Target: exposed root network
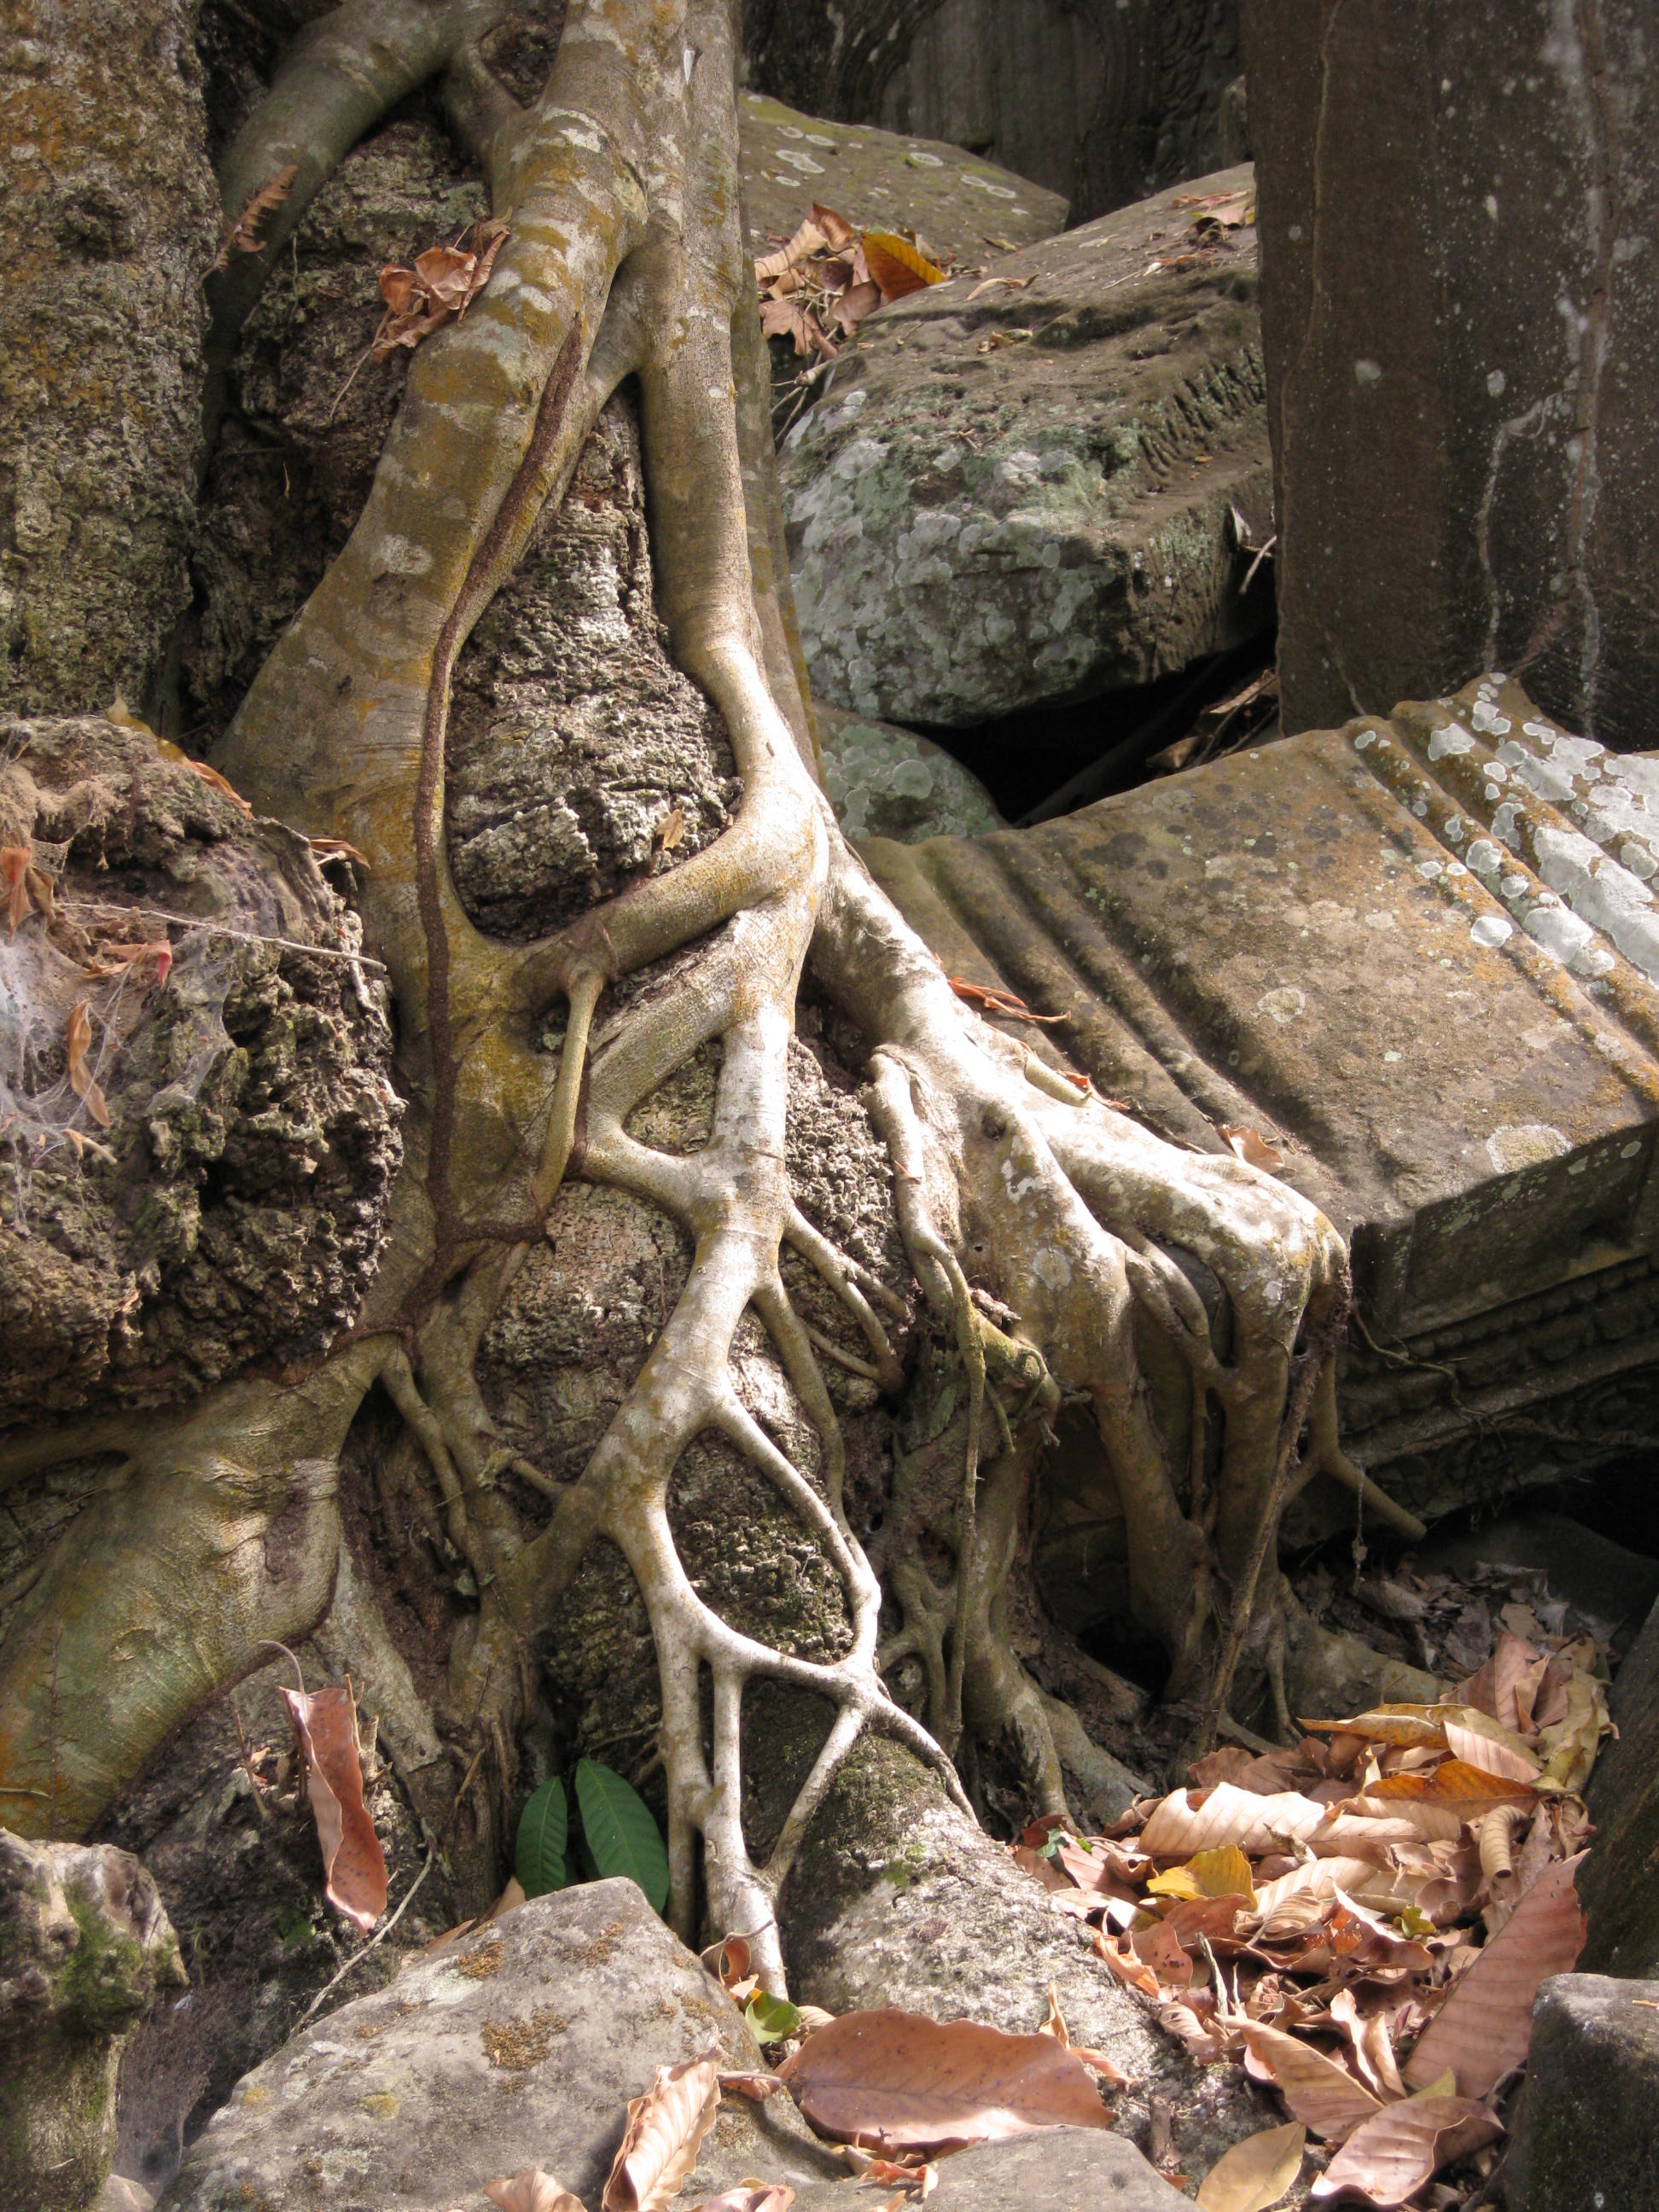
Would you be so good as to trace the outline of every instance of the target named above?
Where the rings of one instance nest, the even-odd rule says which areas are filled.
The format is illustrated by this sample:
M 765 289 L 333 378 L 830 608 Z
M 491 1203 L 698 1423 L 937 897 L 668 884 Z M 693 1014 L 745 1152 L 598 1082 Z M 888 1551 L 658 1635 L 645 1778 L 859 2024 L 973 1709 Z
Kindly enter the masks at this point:
M 1349 1294 L 1341 1241 L 1304 1200 L 1240 1162 L 1179 1152 L 1066 1084 L 968 1010 L 842 841 L 817 785 L 776 592 L 781 545 L 763 467 L 765 384 L 738 218 L 732 20 L 719 0 L 592 0 L 574 6 L 543 98 L 520 109 L 477 58 L 489 10 L 351 0 L 310 34 L 231 152 L 222 187 L 233 212 L 270 176 L 295 169 L 264 247 L 214 281 L 222 362 L 269 265 L 333 162 L 411 85 L 440 72 L 510 236 L 467 321 L 422 347 L 361 523 L 238 715 L 222 765 L 261 807 L 366 852 L 365 924 L 398 989 L 409 1114 L 390 1251 L 356 1328 L 302 1389 L 248 1381 L 148 1431 L 28 1593 L 0 1658 L 0 1696 L 23 1720 L 3 1748 L 7 1804 L 70 1828 L 89 1822 L 190 1705 L 248 1669 L 261 1637 L 301 1634 L 326 1602 L 335 1474 L 346 1427 L 378 1380 L 420 1447 L 434 1513 L 479 1587 L 476 1632 L 455 1651 L 453 1707 L 495 1744 L 505 1795 L 532 1650 L 588 1547 L 606 1536 L 624 1553 L 646 1604 L 660 1670 L 673 1921 L 692 1934 L 700 1865 L 713 1926 L 754 1930 L 757 1966 L 781 1988 L 777 1893 L 842 1759 L 866 1728 L 903 1742 L 962 1798 L 951 1759 L 964 1734 L 1010 1745 L 1042 1806 L 1064 1808 L 1066 1772 L 1104 1790 L 1112 1765 L 1011 1652 L 1005 1595 L 1043 1442 L 1063 1394 L 1088 1398 L 1126 1505 L 1134 1603 L 1212 1730 L 1252 1637 L 1284 1713 L 1285 1613 L 1273 1559 L 1278 1516 L 1317 1468 L 1362 1483 L 1337 1447 L 1330 1365 Z M 600 406 L 624 378 L 638 378 L 654 555 L 675 655 L 725 716 L 744 796 L 721 839 L 533 946 L 508 949 L 471 926 L 450 882 L 444 836 L 444 738 L 452 675 L 466 635 L 566 483 Z M 890 1156 L 905 1250 L 967 1385 L 966 1419 L 901 1468 L 878 1559 L 903 1624 L 879 1644 L 883 1585 L 842 1511 L 843 1447 L 819 1354 L 895 1389 L 902 1378 L 882 1316 L 893 1296 L 802 1214 L 784 1171 L 787 1046 L 807 962 L 870 1042 L 868 1109 Z M 568 1173 L 627 1190 L 684 1226 L 695 1254 L 685 1288 L 585 1472 L 563 1486 L 501 1445 L 473 1376 L 483 1334 Z M 717 1615 L 695 1590 L 677 1551 L 666 1503 L 676 1462 L 703 1431 L 722 1436 L 776 1487 L 842 1577 L 851 1642 L 832 1663 L 781 1653 Z M 836 1718 L 763 1864 L 751 1859 L 742 1826 L 742 1693 L 763 1677 L 827 1698 Z M 734 1331 L 752 1309 L 820 1440 L 816 1478 L 787 1458 L 739 1401 L 730 1368 Z M 722 1053 L 709 1140 L 685 1157 L 629 1135 L 629 1113 L 711 1039 Z M 1178 1346 L 1191 1377 L 1190 1450 L 1172 1466 L 1135 1349 L 1138 1312 Z M 778 1263 L 786 1243 L 831 1287 L 865 1343 L 862 1358 L 815 1333 L 792 1305 Z M 607 990 L 694 943 L 693 981 L 607 1020 Z M 273 1571 L 264 1539 L 301 1492 L 308 1501 L 304 1573 Z M 106 1711 L 102 1653 L 149 1635 L 141 1692 Z M 927 1727 L 888 1694 L 882 1668 L 917 1657 L 927 1687 Z M 1210 1272 L 1231 1323 L 1224 1356 L 1178 1250 Z M 540 1532 L 526 1531 L 500 1485 L 509 1472 L 552 1502 Z M 561 1000 L 567 1024 L 556 1079 L 534 1039 Z M 194 1589 L 217 1626 L 210 1650 L 179 1591 Z M 91 1431 L 40 1445 L 49 1455 L 98 1448 Z

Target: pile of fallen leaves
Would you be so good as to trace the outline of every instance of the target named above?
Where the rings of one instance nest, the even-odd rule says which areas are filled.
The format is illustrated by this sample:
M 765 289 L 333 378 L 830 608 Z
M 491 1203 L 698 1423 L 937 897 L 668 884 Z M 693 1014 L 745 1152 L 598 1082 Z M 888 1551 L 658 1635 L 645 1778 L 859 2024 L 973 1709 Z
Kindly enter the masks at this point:
M 416 256 L 411 264 L 389 264 L 380 268 L 378 282 L 386 310 L 371 346 L 374 359 L 382 362 L 400 347 L 412 349 L 450 319 L 462 320 L 469 306 L 486 285 L 497 255 L 508 235 L 508 226 L 500 219 L 488 218 L 461 232 L 451 245 L 432 246 Z
M 945 279 L 948 270 L 939 264 L 925 241 L 893 232 L 860 231 L 836 211 L 815 204 L 793 235 L 775 252 L 755 261 L 763 332 L 769 337 L 790 337 L 798 356 L 832 359 L 838 349 L 836 333 L 848 337 L 878 307 Z
M 1083 1840 L 1051 1818 L 1033 1823 L 1013 1853 L 1063 1911 L 1098 1926 L 1095 1947 L 1112 1973 L 1153 2001 L 1158 2021 L 1204 2061 L 1231 2057 L 1282 2095 L 1293 2123 L 1237 2147 L 1205 2181 L 1197 2200 L 1209 2212 L 1266 2212 L 1297 2179 L 1308 2134 L 1322 2141 L 1311 2199 L 1396 2208 L 1433 2183 L 1437 2206 L 1462 2204 L 1467 2192 L 1434 2177 L 1468 2161 L 1480 2190 L 1503 2129 L 1495 2107 L 1526 2059 L 1534 1995 L 1544 1978 L 1571 1969 L 1584 1938 L 1573 1880 L 1591 1828 L 1581 1796 L 1608 1720 L 1603 1651 L 1589 1636 L 1523 1638 L 1505 1629 L 1480 1670 L 1437 1705 L 1392 1704 L 1344 1718 L 1310 1718 L 1296 1747 L 1256 1755 L 1230 1747 L 1197 1763 L 1189 1786 L 1137 1805 L 1109 1834 Z
M 1174 208 L 1191 214 L 1192 219 L 1178 251 L 1152 258 L 1145 273 L 1150 275 L 1163 270 L 1183 270 L 1203 265 L 1206 256 L 1225 244 L 1229 232 L 1255 225 L 1256 210 L 1254 185 L 1229 194 L 1179 195 L 1170 203 Z

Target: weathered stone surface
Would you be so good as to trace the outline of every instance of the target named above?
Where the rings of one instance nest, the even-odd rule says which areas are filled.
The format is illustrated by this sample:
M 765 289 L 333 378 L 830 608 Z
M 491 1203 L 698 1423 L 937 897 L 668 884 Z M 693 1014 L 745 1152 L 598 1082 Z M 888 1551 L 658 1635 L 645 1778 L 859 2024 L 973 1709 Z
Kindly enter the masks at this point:
M 1000 816 L 981 782 L 939 745 L 911 732 L 814 702 L 823 783 L 843 831 L 855 842 L 872 835 L 908 843 L 935 836 L 975 836 L 1002 826 Z
M 0 66 L 0 173 L 7 212 L 0 242 L 0 709 L 64 713 L 106 707 L 118 687 L 137 704 L 158 678 L 169 635 L 189 597 L 185 567 L 200 426 L 204 273 L 217 244 L 218 204 L 206 152 L 188 1 L 20 0 L 9 8 Z
M 744 94 L 738 103 L 746 220 L 756 254 L 767 252 L 769 236 L 791 236 L 815 201 L 833 207 L 856 225 L 877 230 L 902 226 L 919 233 L 940 253 L 963 258 L 984 258 L 988 233 L 1015 246 L 1052 236 L 1066 221 L 1066 198 L 955 143 L 871 127 L 866 124 L 827 121 L 754 94 Z
M 1350 1347 L 1343 1393 L 1353 1449 L 1415 1511 L 1427 1515 L 1556 1468 L 1577 1431 L 1589 1457 L 1602 1429 L 1644 1426 L 1641 1372 L 1659 1349 L 1659 1181 L 1653 1171 L 1659 1086 L 1659 933 L 1650 879 L 1659 869 L 1659 762 L 1611 755 L 1535 714 L 1516 684 L 1491 680 L 1458 695 L 1222 761 L 1019 835 L 865 848 L 874 871 L 954 973 L 1010 988 L 1066 1023 L 1045 1034 L 1098 1085 L 1169 1135 L 1215 1151 L 1223 1123 L 1280 1133 L 1285 1176 L 1351 1234 L 1360 1309 L 1385 1354 Z M 1528 1419 L 1546 1402 L 1553 1437 L 1528 1443 Z M 1316 1487 L 1297 1513 L 1322 1511 Z M 1351 1528 L 1352 1503 L 1330 1504 Z
M 1659 2130 L 1654 2124 L 1655 2098 L 1659 2092 L 1659 1982 L 1629 1982 L 1577 1972 L 1545 1981 L 1534 2003 L 1527 2081 L 1502 2179 L 1510 2212 L 1642 2212 L 1659 2201 Z
M 1595 1847 L 1581 1873 L 1578 1887 L 1589 1919 L 1588 1938 L 1580 1963 L 1586 1971 L 1628 1976 L 1659 1974 L 1659 1608 L 1655 1608 L 1619 1670 L 1608 1698 L 1619 1734 L 1599 1755 L 1589 1802 L 1598 1832 Z
M 763 2063 L 734 2002 L 653 1913 L 635 1885 L 620 1881 L 585 1885 L 524 1905 L 434 1956 L 410 1962 L 391 1988 L 348 2005 L 299 2034 L 243 2081 L 193 2147 L 161 2203 L 167 2212 L 240 2212 L 256 2201 L 274 2212 L 308 2212 L 321 2195 L 336 2212 L 445 2212 L 446 2207 L 488 2208 L 482 2185 L 492 2177 L 539 2165 L 594 2208 L 624 2127 L 626 2100 L 649 2087 L 655 2070 L 719 2045 L 730 2068 L 751 2069 Z M 837 2171 L 785 2098 L 757 2106 L 736 2097 L 724 2102 L 684 2191 L 690 2203 L 753 2174 L 801 2184 Z
M 1267 2123 L 1266 2098 L 1237 2070 L 1194 2066 L 1179 2044 L 1153 2023 L 1148 2002 L 1103 1971 L 1089 1929 L 1054 1911 L 1047 1892 L 1015 1866 L 1006 1850 L 949 1805 L 933 1779 L 886 1744 L 866 1738 L 843 1768 L 785 1892 L 783 1913 L 792 1990 L 836 2012 L 889 2004 L 940 2019 L 973 2017 L 1020 2033 L 1037 2031 L 1047 2016 L 1046 1987 L 1052 1980 L 1067 2026 L 1078 2041 L 1107 2051 L 1133 2080 L 1112 2099 L 1122 2134 L 1145 2143 L 1151 2097 L 1164 2096 L 1176 2112 L 1176 2148 L 1187 2170 L 1205 2172 L 1228 2142 Z
M 1271 532 L 1271 504 L 1251 229 L 1243 225 L 1195 244 L 1193 210 L 1169 193 L 997 263 L 998 283 L 966 275 L 898 302 L 866 323 L 827 380 L 827 392 L 785 438 L 779 467 L 798 611 L 815 694 L 861 715 L 922 725 L 967 726 L 1043 702 L 1074 701 L 1170 673 L 1272 621 L 1271 593 L 1260 580 L 1247 597 L 1233 507 L 1260 543 Z M 1204 179 L 1203 194 L 1248 191 L 1248 168 Z
M 124 2036 L 161 1989 L 185 1981 L 174 1934 L 151 1877 L 134 1857 L 112 1846 L 27 1842 L 0 1829 L 0 2212 L 80 2212 L 99 2197 L 116 2145 L 116 2076 Z
M 1659 548 L 1650 522 L 1659 495 L 1659 272 L 1650 214 L 1659 189 L 1659 55 L 1644 0 L 1600 0 L 1592 9 L 1524 0 L 1495 13 L 1390 0 L 1323 0 L 1302 7 L 1244 0 L 1244 29 L 1263 228 L 1263 318 L 1273 419 L 1280 538 L 1280 669 L 1286 727 L 1318 726 L 1455 685 L 1474 666 L 1519 673 L 1535 698 L 1571 727 L 1622 748 L 1652 745 L 1659 667 Z
M 29 910 L 0 947 L 0 1133 L 9 1188 L 0 1240 L 0 1326 L 10 1356 L 0 1377 L 0 1421 L 100 1401 L 110 1407 L 183 1398 L 260 1358 L 282 1360 L 315 1355 L 354 1315 L 380 1253 L 386 1203 L 399 1158 L 398 1105 L 387 1078 L 392 1043 L 380 991 L 353 957 L 362 939 L 356 917 L 325 880 L 304 839 L 274 821 L 246 818 L 238 803 L 160 750 L 149 730 L 91 718 L 0 726 L 0 845 L 28 849 L 53 884 L 52 915 Z M 85 1065 L 106 1099 L 104 1119 L 72 1087 L 66 1040 L 77 1005 L 90 1029 Z M 167 942 L 172 966 L 124 965 L 106 948 Z
M 942 2212 L 1170 2212 L 1190 2201 L 1164 2180 L 1134 2147 L 1114 2134 L 1064 2128 L 963 2151 L 937 2162 L 937 2185 L 927 2202 Z M 847 2202 L 838 2185 L 819 2185 L 799 2191 L 791 2212 L 842 2212 Z
M 894 129 L 916 128 L 958 144 L 970 145 L 1068 198 L 1072 222 L 1079 222 L 1243 156 L 1222 145 L 1226 88 L 1240 72 L 1237 0 L 1160 0 L 1160 5 L 1120 8 L 1115 0 L 945 0 L 921 21 L 883 94 L 881 119 Z

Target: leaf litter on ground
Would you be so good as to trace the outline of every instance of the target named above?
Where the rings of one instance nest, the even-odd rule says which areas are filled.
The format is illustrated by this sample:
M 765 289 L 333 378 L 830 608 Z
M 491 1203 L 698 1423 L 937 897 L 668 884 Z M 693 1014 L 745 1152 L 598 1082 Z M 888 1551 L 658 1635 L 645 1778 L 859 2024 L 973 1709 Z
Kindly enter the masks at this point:
M 1380 2209 L 1399 2206 L 1458 2161 L 1487 2160 L 1503 2128 L 1494 2104 L 1526 2062 L 1533 2002 L 1540 1981 L 1573 1966 L 1584 1938 L 1574 1881 L 1591 1829 L 1581 1792 L 1608 1720 L 1604 1651 L 1592 1634 L 1572 1635 L 1540 1592 L 1529 1607 L 1464 1607 L 1443 1644 L 1464 1673 L 1437 1704 L 1389 1703 L 1354 1715 L 1304 1718 L 1299 1741 L 1263 1753 L 1228 1746 L 1196 1763 L 1187 1785 L 1139 1802 L 1103 1837 L 1074 1837 L 1051 1814 L 1033 1821 L 1009 1850 L 1059 1911 L 1096 1926 L 1095 1950 L 1108 1971 L 1150 2000 L 1158 2022 L 1202 2060 L 1231 2059 L 1284 2100 L 1296 2130 L 1322 2142 L 1330 2161 L 1313 2195 Z M 1205 2212 L 1255 2206 L 1254 2163 L 1267 2164 L 1266 2141 L 1253 2137 L 1206 2179 Z M 1435 1618 L 1403 1582 L 1392 1599 L 1400 1620 Z

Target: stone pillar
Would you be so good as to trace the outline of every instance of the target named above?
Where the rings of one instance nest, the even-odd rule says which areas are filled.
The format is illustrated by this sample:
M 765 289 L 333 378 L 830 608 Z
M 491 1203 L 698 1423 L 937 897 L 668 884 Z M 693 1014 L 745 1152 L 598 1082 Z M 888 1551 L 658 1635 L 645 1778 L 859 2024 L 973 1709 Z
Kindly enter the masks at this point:
M 136 1858 L 114 1846 L 29 1842 L 0 1829 L 0 2212 L 82 2212 L 95 2202 L 108 2173 L 116 2143 L 116 2081 L 120 2051 L 127 2033 L 161 1988 L 184 1986 L 185 1978 L 174 1936 L 152 1877 Z
M 1243 0 L 1244 53 L 1258 179 L 1264 325 L 1279 532 L 1280 676 L 1288 729 L 1324 726 L 1455 687 L 1493 667 L 1516 676 L 1557 720 L 1618 748 L 1659 746 L 1659 46 L 1650 0 L 1514 0 L 1477 9 L 1433 0 Z

